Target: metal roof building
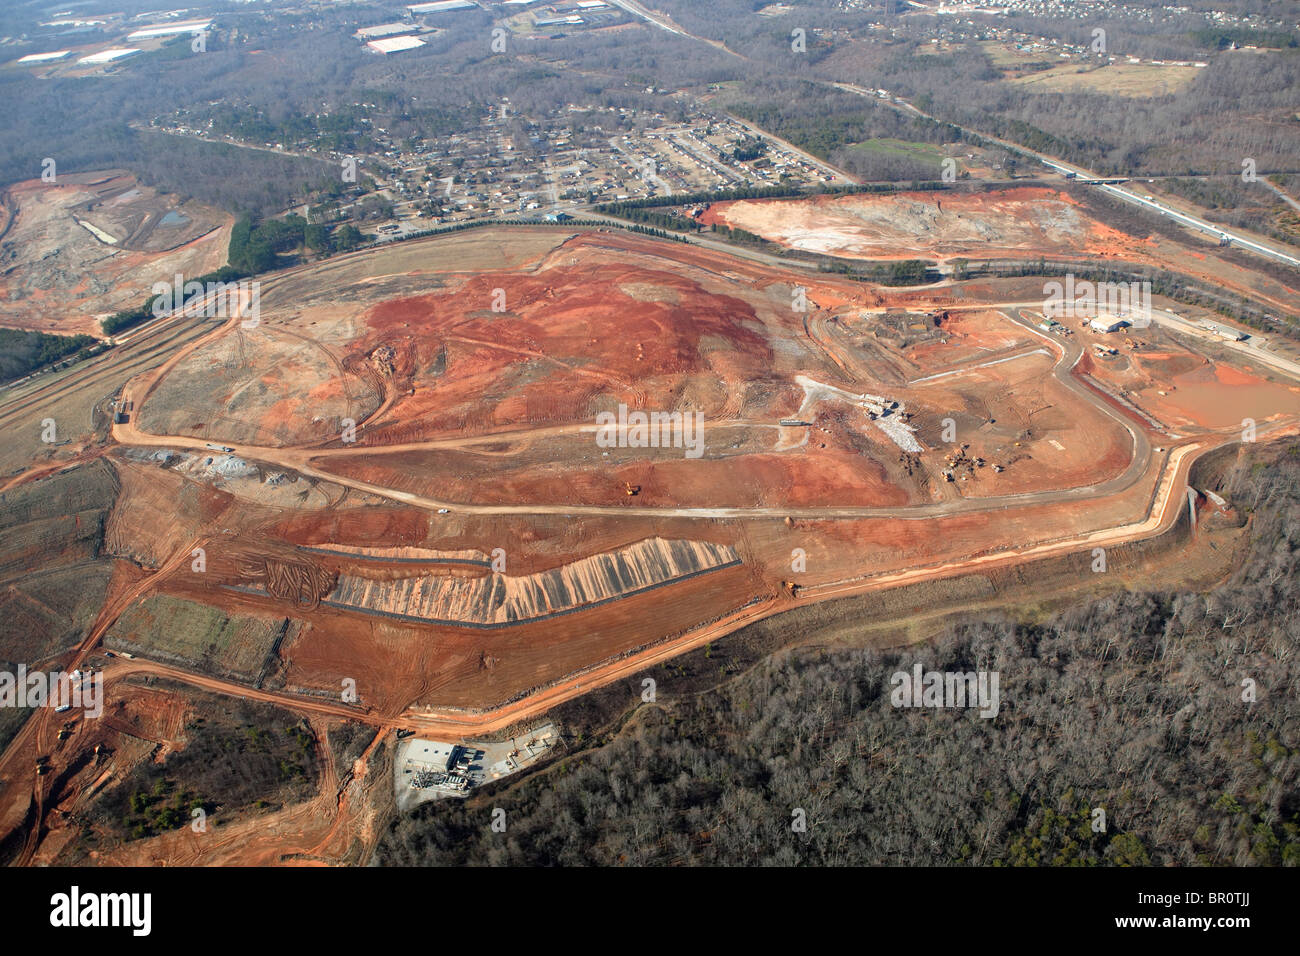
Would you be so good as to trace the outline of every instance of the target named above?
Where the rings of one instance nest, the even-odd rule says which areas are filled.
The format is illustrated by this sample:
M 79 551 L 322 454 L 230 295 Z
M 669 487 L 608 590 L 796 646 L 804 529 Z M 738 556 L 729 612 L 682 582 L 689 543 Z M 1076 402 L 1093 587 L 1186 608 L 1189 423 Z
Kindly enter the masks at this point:
M 140 48 L 116 48 L 101 51 L 84 57 L 78 60 L 78 64 L 88 64 L 93 65 L 107 63 L 140 53 Z
M 459 9 L 473 8 L 476 4 L 463 0 L 434 0 L 434 2 L 421 3 L 407 6 L 407 10 L 416 15 L 441 12 Z
M 406 33 L 413 28 L 411 24 L 398 22 L 359 29 L 354 33 L 354 37 L 365 40 L 380 38 Z
M 378 39 L 367 42 L 366 46 L 385 55 L 406 50 L 414 49 L 425 45 L 425 41 L 414 35 L 408 35 Z
M 1092 329 L 1099 332 L 1108 333 L 1116 331 L 1128 324 L 1125 321 L 1111 317 L 1100 317 L 1100 316 L 1091 320 L 1089 324 Z

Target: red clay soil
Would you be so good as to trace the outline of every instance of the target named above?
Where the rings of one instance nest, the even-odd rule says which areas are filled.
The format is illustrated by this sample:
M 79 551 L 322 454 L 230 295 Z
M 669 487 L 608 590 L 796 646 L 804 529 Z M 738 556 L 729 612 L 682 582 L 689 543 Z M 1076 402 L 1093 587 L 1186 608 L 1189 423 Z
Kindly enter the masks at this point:
M 736 200 L 712 204 L 700 218 L 705 225 L 719 224 L 744 229 L 785 245 L 842 256 L 900 260 L 919 256 L 944 258 L 955 257 L 1076 256 L 1089 253 L 1138 254 L 1144 242 L 1101 223 L 1084 213 L 1076 200 L 1066 193 L 1043 187 L 1014 187 L 990 193 L 964 192 L 904 192 L 874 195 L 824 196 L 793 200 L 781 199 Z

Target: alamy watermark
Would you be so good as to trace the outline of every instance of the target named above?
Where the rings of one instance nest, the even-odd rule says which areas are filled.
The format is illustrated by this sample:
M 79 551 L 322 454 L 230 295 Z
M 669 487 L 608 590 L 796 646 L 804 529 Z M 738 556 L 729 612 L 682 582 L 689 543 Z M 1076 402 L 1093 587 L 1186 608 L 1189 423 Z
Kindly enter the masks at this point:
M 67 893 L 57 893 L 51 896 L 50 926 L 57 928 L 129 928 L 136 937 L 148 936 L 151 931 L 152 894 L 148 892 L 95 893 L 81 891 L 79 886 L 73 885 Z
M 1076 281 L 1074 274 L 1066 274 L 1064 283 L 1053 280 L 1045 283 L 1043 289 L 1044 297 L 1043 314 L 1046 319 L 1069 318 L 1086 318 L 1109 325 L 1108 318 L 1116 323 L 1123 322 L 1135 328 L 1148 328 L 1152 323 L 1151 285 L 1150 281 L 1110 282 Z
M 103 713 L 103 673 L 83 674 L 79 669 L 69 673 L 57 671 L 48 672 L 28 671 L 25 664 L 19 664 L 16 673 L 0 670 L 0 707 L 30 708 L 48 706 L 60 713 L 75 708 L 82 710 L 85 717 L 98 719 Z
M 601 412 L 596 415 L 597 445 L 602 448 L 684 448 L 686 458 L 697 459 L 703 455 L 703 421 L 701 412 L 660 412 L 628 411 L 626 404 L 620 404 L 617 412 Z
M 891 702 L 894 707 L 969 708 L 978 707 L 980 717 L 995 718 L 1000 710 L 999 671 L 943 672 L 923 672 L 921 663 L 916 663 L 911 673 L 904 671 L 895 672 L 890 679 L 892 687 Z
M 156 318 L 179 311 L 186 315 L 210 318 L 244 316 L 241 327 L 251 329 L 260 324 L 260 282 L 256 280 L 243 280 L 227 282 L 211 281 L 204 283 L 193 280 L 186 282 L 179 272 L 171 283 L 157 282 L 151 288 L 153 299 L 152 309 Z

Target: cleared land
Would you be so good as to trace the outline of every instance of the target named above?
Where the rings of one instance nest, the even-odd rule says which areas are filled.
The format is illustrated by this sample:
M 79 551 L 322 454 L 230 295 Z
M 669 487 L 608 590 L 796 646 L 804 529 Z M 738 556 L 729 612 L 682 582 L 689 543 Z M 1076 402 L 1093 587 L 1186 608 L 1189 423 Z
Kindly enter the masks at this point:
M 1040 187 L 1014 187 L 990 193 L 958 192 L 913 192 L 790 200 L 742 200 L 712 204 L 701 220 L 743 229 L 791 248 L 840 256 L 891 259 L 922 257 L 1013 257 L 1030 253 L 1047 256 L 1074 256 L 1091 251 L 1137 251 L 1142 243 L 1095 220 L 1067 193 Z
M 4 219 L 0 226 L 0 325 L 53 333 L 102 335 L 99 320 L 118 311 L 141 305 L 155 282 L 171 282 L 177 272 L 191 279 L 224 265 L 232 221 L 227 214 L 197 202 L 163 194 L 137 183 L 128 173 L 60 175 L 53 184 L 34 180 L 13 185 L 1 197 Z
M 338 674 L 363 674 L 366 707 L 487 711 L 507 700 L 531 698 L 586 666 L 684 639 L 711 618 L 736 623 L 803 600 L 946 574 L 972 560 L 1006 562 L 1101 540 L 1154 534 L 1176 514 L 1178 476 L 1195 454 L 1224 440 L 1222 419 L 1164 421 L 1137 406 L 1146 390 L 1192 392 L 1151 363 L 1140 382 L 1110 378 L 1082 326 L 1072 338 L 1045 334 L 1017 303 L 956 304 L 950 289 L 896 292 L 757 266 L 725 255 L 610 233 L 553 234 L 511 261 L 492 232 L 465 249 L 452 237 L 350 257 L 276 279 L 263 293 L 261 326 L 243 331 L 234 320 L 127 388 L 137 412 L 113 433 L 122 443 L 209 462 L 211 486 L 256 502 L 259 480 L 269 503 L 290 474 L 344 489 L 329 509 L 306 506 L 271 523 L 226 508 L 207 571 L 169 579 L 177 593 L 242 613 L 285 612 L 308 625 L 282 652 L 284 689 L 314 692 L 336 685 Z M 594 416 L 621 406 L 703 416 L 705 441 L 698 459 L 677 448 L 601 447 Z M 1300 411 L 1293 390 L 1263 381 L 1226 408 L 1253 407 L 1266 430 L 1286 426 Z M 659 541 L 706 550 L 710 560 L 644 573 L 629 557 Z M 1138 356 L 1186 347 L 1158 325 L 1114 338 Z M 206 478 L 153 455 L 148 461 L 181 484 Z M 789 308 L 795 284 L 807 287 L 808 313 Z M 355 415 L 355 441 L 344 440 L 346 412 Z M 368 662 L 380 647 L 387 656 L 382 669 Z
M 38 713 L 15 728 L 0 773 L 14 799 L 0 807 L 0 831 L 24 835 L 9 851 L 23 863 L 78 858 L 89 844 L 65 826 L 43 841 L 25 823 L 89 809 L 158 753 L 186 750 L 190 696 L 207 690 L 289 709 L 317 743 L 351 720 L 378 732 L 350 766 L 335 766 L 332 746 L 311 745 L 315 799 L 283 780 L 284 805 L 237 817 L 221 841 L 200 845 L 170 830 L 129 842 L 103 822 L 103 861 L 337 862 L 373 809 L 366 795 L 385 731 L 400 727 L 443 740 L 497 732 L 783 612 L 786 620 L 820 621 L 826 601 L 867 596 L 889 621 L 994 598 L 1036 567 L 1083 575 L 1099 546 L 1122 568 L 1194 547 L 1186 493 L 1194 465 L 1240 437 L 1240 417 L 1255 418 L 1261 439 L 1296 431 L 1300 394 L 1293 379 L 1161 323 L 1101 337 L 1074 321 L 1071 336 L 1040 331 L 1032 282 L 988 282 L 894 290 L 611 231 L 496 228 L 367 250 L 265 278 L 259 322 L 160 320 L 73 376 L 55 376 L 6 392 L 0 427 L 22 434 L 53 406 L 86 418 L 72 446 L 13 445 L 1 503 L 17 500 L 11 560 L 59 568 L 93 545 L 107 585 L 95 608 L 58 612 L 78 624 L 52 651 L 63 666 L 102 666 L 115 709 L 105 732 Z M 597 443 L 597 415 L 620 408 L 702 419 L 701 454 L 675 444 Z M 1066 199 L 1045 190 L 1021 241 L 1055 235 L 1061 250 L 1106 233 Z M 60 470 L 103 469 L 106 490 L 84 501 Z M 93 511 L 91 545 L 80 528 L 31 524 Z M 60 772 L 30 780 L 31 759 L 49 754 Z M 107 400 L 130 404 L 127 422 L 109 423 Z M 928 242 L 923 215 L 905 232 L 919 249 Z M 85 756 L 92 740 L 112 747 L 112 762 Z M 796 288 L 805 288 L 808 310 L 791 309 Z
M 1177 93 L 1192 82 L 1200 71 L 1190 66 L 1116 63 L 1097 68 L 1085 68 L 1072 64 L 1055 67 L 1010 80 L 1015 85 L 1039 92 L 1096 93 L 1107 95 L 1143 98 L 1168 95 Z

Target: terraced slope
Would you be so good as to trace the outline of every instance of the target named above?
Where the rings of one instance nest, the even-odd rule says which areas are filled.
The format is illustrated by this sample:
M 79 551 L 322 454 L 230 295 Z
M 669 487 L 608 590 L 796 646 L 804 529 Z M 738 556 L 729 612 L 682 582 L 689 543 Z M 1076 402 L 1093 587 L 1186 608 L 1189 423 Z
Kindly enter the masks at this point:
M 548 618 L 739 563 L 738 554 L 728 546 L 702 542 L 654 538 L 641 541 L 626 548 L 594 555 L 547 571 L 516 577 L 494 574 L 476 578 L 426 575 L 383 581 L 342 574 L 335 589 L 323 604 L 408 620 L 478 627 L 496 627 Z

